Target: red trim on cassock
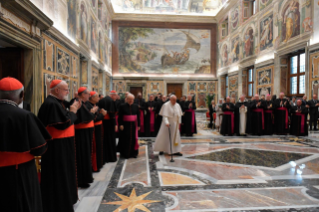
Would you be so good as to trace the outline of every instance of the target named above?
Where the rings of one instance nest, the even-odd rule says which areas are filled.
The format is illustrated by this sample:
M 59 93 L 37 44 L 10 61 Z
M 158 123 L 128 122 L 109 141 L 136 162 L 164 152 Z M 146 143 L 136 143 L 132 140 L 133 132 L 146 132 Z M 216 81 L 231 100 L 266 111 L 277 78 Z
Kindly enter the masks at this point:
M 46 128 L 48 132 L 49 132 L 53 140 L 54 139 L 59 139 L 63 138 L 74 137 L 75 135 L 75 129 L 74 125 L 72 125 L 66 129 L 62 130 L 56 129 L 55 127 L 47 126 Z
M 88 123 L 83 123 L 77 124 L 75 125 L 75 129 L 83 129 L 94 128 L 94 124 L 93 120 Z
M 24 163 L 28 162 L 34 159 L 34 155 L 30 154 L 30 152 L 0 152 L 0 167 L 4 167 L 16 165 L 16 168 L 18 168 L 18 165 Z

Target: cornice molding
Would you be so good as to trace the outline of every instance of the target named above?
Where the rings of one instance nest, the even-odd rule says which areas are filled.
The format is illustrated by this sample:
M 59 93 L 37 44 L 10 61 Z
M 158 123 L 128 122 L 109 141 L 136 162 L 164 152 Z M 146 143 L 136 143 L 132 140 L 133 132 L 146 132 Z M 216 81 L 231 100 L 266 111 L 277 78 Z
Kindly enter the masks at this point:
M 274 59 L 270 59 L 256 64 L 255 63 L 255 68 L 257 68 L 263 66 L 269 65 L 273 65 L 275 61 Z
M 9 10 L 23 20 L 31 24 L 32 24 L 36 23 L 36 27 L 38 27 L 41 31 L 45 31 L 49 29 L 53 25 L 53 21 L 47 16 L 39 9 L 29 0 L 0 0 L 0 2 L 1 6 Z
M 198 23 L 217 23 L 217 19 L 215 17 L 209 16 L 191 16 L 181 15 L 153 14 L 141 14 L 121 13 L 115 13 L 113 17 L 113 20 L 122 21 L 128 21 L 126 20 L 133 21 L 138 21 L 159 22 L 179 22 Z
M 318 50 L 319 48 L 319 43 L 314 43 L 316 44 L 313 44 L 309 46 L 308 47 L 309 52 L 316 50 Z
M 223 6 L 221 10 L 219 10 L 219 11 L 215 17 L 218 21 L 222 19 L 225 15 L 227 13 L 231 10 L 229 9 L 232 9 L 235 4 L 239 2 L 238 0 L 231 0 L 229 1 Z

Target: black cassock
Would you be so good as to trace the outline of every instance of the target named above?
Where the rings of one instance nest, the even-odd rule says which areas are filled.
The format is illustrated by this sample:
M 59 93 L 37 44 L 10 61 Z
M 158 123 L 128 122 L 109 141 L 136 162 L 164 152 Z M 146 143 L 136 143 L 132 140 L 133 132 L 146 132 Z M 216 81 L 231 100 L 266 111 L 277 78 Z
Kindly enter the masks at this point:
M 140 124 L 139 137 L 144 137 L 145 135 L 145 126 L 144 122 L 145 116 L 144 118 L 145 114 L 145 101 L 142 97 L 141 99 L 137 98 L 135 99 L 134 100 L 134 104 L 136 104 L 138 106 L 139 110 L 139 114 L 141 123 Z
M 77 112 L 77 119 L 75 122 L 75 136 L 76 148 L 77 170 L 77 178 L 79 187 L 85 186 L 89 183 L 93 182 L 92 168 L 92 164 L 91 160 L 92 156 L 92 143 L 94 128 L 94 116 L 88 109 L 85 103 L 82 101 L 82 106 Z M 82 126 L 90 123 L 90 126 L 82 128 Z
M 210 128 L 214 127 L 213 126 L 213 120 L 214 122 L 213 117 L 213 113 L 217 112 L 215 110 L 215 106 L 214 108 L 212 104 L 209 104 L 209 112 L 210 122 L 208 126 Z
M 290 105 L 287 99 L 276 99 L 273 105 L 274 109 L 275 123 L 275 132 L 273 133 L 280 134 L 287 134 L 289 131 L 289 123 L 288 119 L 289 113 L 287 112 L 290 107 Z M 282 105 L 281 103 L 282 101 Z
M 265 101 L 264 119 L 264 135 L 272 135 L 274 130 L 274 118 L 273 101 L 269 100 L 271 101 Z M 269 107 L 271 108 L 268 108 Z
M 250 117 L 248 112 L 249 108 L 249 103 L 247 102 L 237 102 L 234 107 L 235 121 L 235 133 L 238 135 L 240 135 L 240 129 L 239 131 L 240 125 L 240 115 L 239 111 L 241 106 L 243 105 L 247 107 L 246 120 L 246 131 L 247 129 L 247 123 L 249 119 L 249 117 Z
M 196 105 L 194 101 L 186 101 L 184 105 L 185 112 L 184 117 L 184 131 L 186 135 L 192 135 L 197 133 L 196 120 L 196 115 L 195 113 L 196 109 Z M 192 105 L 192 106 L 190 105 L 191 103 Z
M 44 212 L 54 212 L 58 211 L 65 212 L 73 212 L 73 205 L 78 201 L 77 184 L 75 145 L 74 128 L 74 123 L 78 117 L 73 113 L 66 110 L 66 104 L 69 105 L 69 103 L 58 99 L 50 95 L 44 100 L 44 101 L 38 113 L 38 117 L 48 129 L 54 129 L 60 132 L 66 132 L 69 130 L 73 130 L 73 136 L 56 137 L 52 134 L 54 140 L 48 141 L 48 149 L 41 159 L 41 187 L 43 206 Z
M 138 106 L 134 104 L 130 105 L 128 103 L 122 104 L 119 109 L 119 126 L 124 126 L 124 128 L 122 132 L 120 129 L 120 134 L 118 147 L 121 157 L 126 158 L 132 158 L 137 157 L 138 153 L 138 144 L 136 144 L 136 138 L 138 133 L 136 128 L 140 126 L 139 110 Z M 127 116 L 136 115 L 136 121 L 128 120 L 127 117 Z
M 303 136 L 307 136 L 308 134 L 308 130 L 307 119 L 308 109 L 304 106 L 293 106 L 291 109 L 292 116 L 291 117 L 290 135 Z M 298 113 L 297 111 L 298 109 Z
M 104 116 L 98 110 L 94 115 L 94 126 L 93 143 L 92 148 L 93 146 L 92 153 L 92 165 L 93 171 L 99 171 L 103 166 L 103 140 L 102 127 L 102 123 Z M 94 106 L 90 101 L 86 102 L 86 107 L 87 105 L 88 110 L 91 110 Z
M 46 139 L 47 140 L 51 139 L 51 137 L 39 119 L 35 115 L 28 111 L 19 108 L 15 103 L 11 102 L 6 103 L 4 99 L 0 103 L 0 157 L 0 212 L 42 212 L 41 192 L 34 159 L 34 156 L 40 156 L 46 151 L 47 147 Z M 20 161 L 18 165 L 9 164 L 7 160 L 9 157 L 5 155 L 7 151 L 18 155 L 10 156 L 18 159 L 16 160 L 22 159 L 21 154 L 28 154 L 28 159 Z
M 265 102 L 262 100 L 256 101 L 258 100 L 252 100 L 250 104 L 250 119 L 247 121 L 250 121 L 251 127 L 251 133 L 257 135 L 262 135 L 264 130 L 264 114 Z M 257 106 L 257 104 L 261 101 L 260 106 Z
M 159 100 L 157 101 L 156 114 L 155 126 L 156 136 L 157 136 L 159 130 L 162 122 L 162 116 L 159 114 L 162 106 L 165 103 L 161 100 Z
M 116 123 L 118 126 L 118 110 L 120 106 L 120 105 L 125 103 L 125 99 L 123 103 L 123 101 L 118 99 L 118 100 L 115 101 L 115 106 L 116 110 L 115 117 Z M 115 137 L 118 138 L 119 138 L 119 130 L 115 132 Z
M 235 127 L 235 123 L 233 122 L 232 123 L 232 115 L 234 117 L 234 113 L 233 113 L 235 109 L 234 104 L 230 103 L 225 103 L 222 105 L 222 109 L 224 113 L 223 116 L 222 123 L 221 127 L 220 134 L 225 135 L 233 135 L 234 132 L 231 130 L 235 130 L 232 128 Z M 229 108 L 229 109 L 226 107 L 228 104 Z M 235 120 L 233 118 L 233 121 Z
M 180 127 L 181 129 L 180 133 L 182 134 L 186 134 L 185 125 L 185 115 L 184 115 L 181 117 L 181 127 Z M 185 113 L 186 108 L 185 107 L 185 101 L 180 101 L 179 104 L 182 110 L 183 114 Z
M 116 106 L 114 102 L 111 97 L 107 96 L 106 97 L 100 100 L 98 106 L 103 109 L 107 111 L 107 115 L 104 117 L 103 122 L 103 135 L 104 133 L 103 140 L 103 146 L 104 152 L 103 150 L 104 163 L 113 162 L 117 161 L 117 159 L 116 152 L 117 154 L 116 145 L 115 130 L 116 122 L 115 120 Z
M 144 106 L 146 113 L 144 120 L 144 128 L 145 136 L 148 137 L 154 137 L 156 136 L 155 125 L 156 111 L 157 105 L 155 101 L 147 101 Z M 153 110 L 149 110 L 149 108 L 153 108 Z

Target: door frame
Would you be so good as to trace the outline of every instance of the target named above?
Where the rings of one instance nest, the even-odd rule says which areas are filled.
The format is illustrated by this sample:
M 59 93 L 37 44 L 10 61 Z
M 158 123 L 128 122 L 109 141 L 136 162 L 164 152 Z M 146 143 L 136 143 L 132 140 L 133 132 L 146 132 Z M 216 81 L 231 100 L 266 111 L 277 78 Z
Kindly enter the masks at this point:
M 126 87 L 128 92 L 130 92 L 130 88 L 133 87 L 142 87 L 142 98 L 146 99 L 145 100 L 146 102 L 148 98 L 146 94 L 147 94 L 146 89 L 147 88 L 146 83 L 142 82 L 138 83 L 134 82 L 127 82 L 127 86 Z
M 180 82 L 168 81 L 170 82 L 166 82 L 165 91 L 166 89 L 167 96 L 169 94 L 167 89 L 168 85 L 173 84 L 178 84 L 182 85 L 182 96 L 186 94 L 184 94 L 185 92 L 184 93 L 185 87 L 185 82 L 182 82 L 178 81 Z

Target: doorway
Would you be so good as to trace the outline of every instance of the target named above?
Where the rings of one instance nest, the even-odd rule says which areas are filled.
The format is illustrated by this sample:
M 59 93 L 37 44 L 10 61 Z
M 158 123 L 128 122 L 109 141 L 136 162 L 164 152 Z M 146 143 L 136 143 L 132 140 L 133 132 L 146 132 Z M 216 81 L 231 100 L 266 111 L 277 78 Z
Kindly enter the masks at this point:
M 134 95 L 136 97 L 138 96 L 136 95 L 140 92 L 143 96 L 143 87 L 130 87 L 130 93 Z
M 171 93 L 175 93 L 175 96 L 178 98 L 176 99 L 180 99 L 183 94 L 183 84 L 167 84 L 167 94 Z
M 25 84 L 24 79 L 24 50 L 21 48 L 0 48 L 0 79 L 4 78 L 5 77 L 12 77 L 17 79 L 23 84 Z

